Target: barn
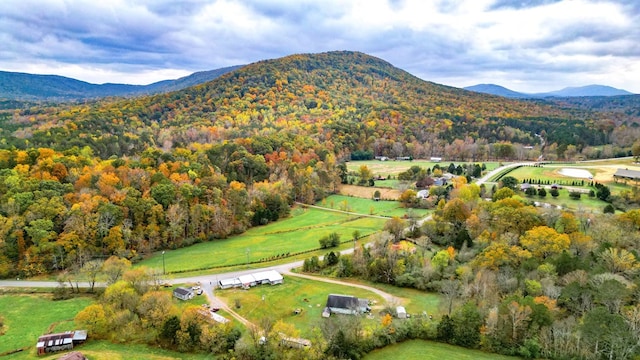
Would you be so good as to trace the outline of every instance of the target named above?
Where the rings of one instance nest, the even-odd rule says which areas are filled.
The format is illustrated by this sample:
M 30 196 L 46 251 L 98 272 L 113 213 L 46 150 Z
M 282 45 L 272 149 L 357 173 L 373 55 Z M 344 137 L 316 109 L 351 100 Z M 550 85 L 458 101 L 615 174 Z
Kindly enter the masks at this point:
M 629 180 L 635 181 L 636 185 L 640 182 L 640 171 L 631 170 L 627 169 L 617 169 L 616 173 L 613 175 L 614 181 L 618 182 L 619 181 L 625 182 Z
M 322 316 L 327 318 L 331 314 L 343 314 L 354 315 L 369 312 L 370 310 L 367 299 L 360 299 L 356 297 L 347 295 L 329 294 L 327 301 L 326 306 L 323 312 Z
M 40 336 L 36 345 L 37 353 L 39 355 L 44 355 L 47 353 L 73 349 L 75 345 L 83 343 L 87 338 L 87 330 L 76 330 L 62 333 L 47 334 Z

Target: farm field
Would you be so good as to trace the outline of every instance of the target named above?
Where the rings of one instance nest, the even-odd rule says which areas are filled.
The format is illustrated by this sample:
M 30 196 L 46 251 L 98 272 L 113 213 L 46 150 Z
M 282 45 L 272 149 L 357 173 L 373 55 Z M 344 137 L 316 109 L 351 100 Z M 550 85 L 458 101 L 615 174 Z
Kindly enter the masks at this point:
M 298 207 L 292 211 L 292 217 L 263 226 L 255 227 L 240 235 L 193 245 L 189 247 L 166 251 L 164 257 L 166 272 L 194 270 L 205 268 L 239 265 L 289 252 L 293 253 L 319 248 L 319 239 L 333 232 L 337 232 L 343 241 L 351 238 L 354 231 L 358 230 L 363 236 L 379 231 L 384 225 L 385 219 L 369 218 L 318 209 Z M 153 268 L 162 268 L 163 256 L 159 251 L 151 257 L 138 263 L 137 266 L 145 266 Z
M 408 169 L 413 166 L 418 166 L 424 168 L 433 168 L 437 163 L 441 167 L 448 167 L 452 162 L 455 166 L 460 165 L 469 164 L 470 162 L 455 162 L 448 161 L 436 162 L 420 159 L 416 159 L 412 161 L 397 161 L 393 160 L 385 161 L 372 160 L 356 161 L 351 161 L 347 163 L 347 169 L 350 171 L 358 171 L 361 165 L 366 165 L 371 170 L 374 176 L 379 175 L 385 177 L 389 175 L 396 175 Z M 501 162 L 484 162 L 488 172 L 500 166 Z M 474 163 L 482 164 L 482 162 L 476 162 Z
M 376 350 L 366 355 L 363 360 L 381 360 L 392 359 L 415 360 L 440 360 L 444 359 L 469 360 L 514 360 L 519 358 L 496 354 L 488 353 L 477 350 L 473 350 L 442 343 L 420 340 L 412 340 L 388 346 L 382 349 Z
M 60 301 L 52 301 L 49 294 L 40 294 L 36 295 L 0 295 L 0 313 L 4 318 L 7 329 L 5 334 L 0 337 L 0 354 L 20 348 L 29 348 L 24 351 L 10 356 L 9 359 L 19 359 L 36 358 L 36 352 L 35 347 L 38 337 L 50 331 L 55 332 L 61 332 L 76 329 L 73 319 L 77 313 L 92 302 L 92 298 L 84 297 Z
M 403 217 L 407 214 L 412 213 L 419 217 L 423 217 L 427 215 L 428 211 L 424 209 L 409 209 L 402 207 L 400 202 L 394 201 L 375 201 L 370 198 L 363 198 L 341 195 L 331 195 L 315 205 L 333 209 L 357 213 L 361 214 L 365 214 L 385 216 L 394 216 Z
M 351 295 L 376 301 L 378 307 L 384 306 L 384 301 L 380 296 L 364 289 L 300 278 L 292 276 L 286 276 L 283 284 L 274 286 L 264 285 L 257 286 L 247 290 L 237 289 L 217 290 L 216 295 L 242 316 L 254 323 L 259 323 L 262 318 L 269 317 L 275 321 L 281 319 L 286 323 L 292 324 L 299 330 L 302 337 L 311 336 L 311 330 L 324 320 L 321 316 L 329 294 L 338 294 Z M 294 309 L 301 309 L 302 313 L 294 314 Z M 240 302 L 240 309 L 235 308 L 236 301 Z M 372 312 L 376 314 L 376 306 Z

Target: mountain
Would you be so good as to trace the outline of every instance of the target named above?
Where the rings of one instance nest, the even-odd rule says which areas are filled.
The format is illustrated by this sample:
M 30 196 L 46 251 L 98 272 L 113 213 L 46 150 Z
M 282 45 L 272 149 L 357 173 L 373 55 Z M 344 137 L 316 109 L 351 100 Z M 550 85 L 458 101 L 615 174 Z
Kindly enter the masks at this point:
M 541 93 L 523 93 L 514 91 L 499 85 L 491 84 L 479 84 L 463 88 L 466 90 L 511 98 L 536 98 L 559 97 L 582 97 L 605 96 L 613 96 L 634 95 L 630 92 L 624 90 L 602 85 L 591 85 L 580 87 L 568 87 L 561 90 Z
M 625 90 L 614 88 L 609 86 L 599 85 L 587 85 L 589 86 L 577 87 L 568 87 L 561 90 L 554 91 L 545 93 L 534 94 L 538 97 L 580 97 L 603 96 L 612 96 L 633 95 L 632 93 Z
M 472 86 L 466 87 L 463 89 L 467 90 L 482 93 L 500 96 L 511 98 L 527 98 L 531 97 L 527 94 L 514 91 L 499 85 L 493 84 L 479 84 Z
M 236 70 L 242 66 L 234 66 L 214 70 L 199 72 L 174 80 L 165 80 L 147 85 L 107 84 L 94 84 L 66 77 L 54 75 L 41 75 L 13 72 L 0 71 L 0 98 L 15 100 L 26 100 L 63 101 L 89 99 L 117 96 L 127 96 L 175 91 L 191 86 L 212 80 L 228 72 Z
M 0 146 L 22 148 L 39 146 L 60 149 L 90 147 L 99 157 L 122 156 L 137 156 L 147 148 L 187 148 L 201 144 L 219 143 L 224 140 L 245 142 L 252 152 L 263 155 L 275 150 L 296 147 L 318 148 L 317 152 L 332 152 L 339 156 L 359 151 L 380 154 L 404 153 L 404 148 L 423 149 L 465 138 L 487 144 L 506 141 L 524 144 L 538 143 L 535 134 L 545 130 L 550 143 L 579 142 L 584 146 L 604 143 L 605 134 L 595 128 L 602 115 L 585 110 L 568 109 L 544 102 L 526 101 L 491 96 L 425 81 L 402 70 L 381 59 L 357 52 L 339 51 L 318 54 L 301 54 L 257 62 L 225 74 L 212 81 L 170 93 L 124 99 L 117 98 L 82 104 L 62 104 L 58 108 L 30 109 L 11 115 L 5 123 L 0 123 L 0 137 L 5 139 Z

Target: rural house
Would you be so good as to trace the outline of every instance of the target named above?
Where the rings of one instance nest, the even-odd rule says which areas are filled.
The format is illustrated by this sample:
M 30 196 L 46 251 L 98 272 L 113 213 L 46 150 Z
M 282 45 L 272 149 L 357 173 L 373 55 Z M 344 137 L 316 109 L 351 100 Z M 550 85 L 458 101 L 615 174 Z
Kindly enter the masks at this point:
M 194 294 L 192 290 L 190 289 L 185 288 L 181 287 L 177 287 L 179 288 L 174 289 L 173 293 L 174 297 L 175 297 L 182 300 L 189 300 L 193 298 Z
M 37 353 L 39 355 L 44 355 L 48 353 L 66 350 L 71 350 L 76 345 L 83 343 L 87 338 L 87 330 L 76 330 L 62 333 L 48 334 L 40 336 L 36 345 Z
M 362 299 L 352 296 L 345 295 L 329 294 L 327 301 L 326 306 L 322 314 L 323 317 L 329 317 L 332 313 L 354 315 L 369 312 L 370 310 L 367 299 Z

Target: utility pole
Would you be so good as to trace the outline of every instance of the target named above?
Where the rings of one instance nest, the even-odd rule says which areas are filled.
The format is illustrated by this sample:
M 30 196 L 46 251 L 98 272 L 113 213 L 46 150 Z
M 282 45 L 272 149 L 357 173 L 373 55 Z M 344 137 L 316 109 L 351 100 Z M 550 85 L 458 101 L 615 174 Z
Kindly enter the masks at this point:
M 163 249 L 162 253 L 163 269 L 163 275 L 166 275 L 165 258 L 165 252 Z

